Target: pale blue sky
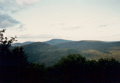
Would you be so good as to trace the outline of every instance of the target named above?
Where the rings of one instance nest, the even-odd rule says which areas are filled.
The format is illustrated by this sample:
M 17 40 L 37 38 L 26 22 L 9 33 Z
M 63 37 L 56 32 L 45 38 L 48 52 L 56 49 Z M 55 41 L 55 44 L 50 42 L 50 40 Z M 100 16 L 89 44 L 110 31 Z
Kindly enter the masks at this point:
M 111 41 L 120 41 L 120 0 L 8 0 L 0 0 L 0 19 L 1 23 L 0 24 L 0 28 L 7 28 L 6 34 L 4 35 L 8 36 L 12 36 L 16 35 L 18 36 L 18 40 L 19 42 L 28 41 L 45 41 L 56 38 L 62 39 L 75 40 L 79 41 L 80 40 L 92 40 Z

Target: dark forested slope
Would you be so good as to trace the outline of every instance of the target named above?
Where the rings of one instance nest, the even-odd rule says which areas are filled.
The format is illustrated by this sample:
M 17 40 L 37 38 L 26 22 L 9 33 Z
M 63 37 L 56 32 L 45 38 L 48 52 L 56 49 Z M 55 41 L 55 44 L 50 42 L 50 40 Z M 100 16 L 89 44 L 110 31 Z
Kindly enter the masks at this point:
M 96 41 L 73 41 L 75 42 L 71 42 L 58 44 L 55 46 L 61 48 L 76 49 L 86 50 L 91 49 L 99 50 L 106 49 L 112 49 L 114 47 L 120 47 L 120 42 L 110 42 Z
M 68 42 L 73 42 L 70 40 L 58 39 L 53 39 L 45 42 L 43 42 L 51 45 L 55 45 Z
M 32 62 L 39 63 L 46 63 L 48 65 L 52 65 L 56 62 L 63 56 L 67 56 L 69 54 L 81 54 L 87 58 L 90 59 L 97 59 L 107 57 L 107 58 L 110 57 L 114 57 L 118 59 L 119 60 L 120 60 L 119 56 L 120 52 L 119 49 L 120 51 L 120 42 L 111 42 L 95 41 L 74 41 L 70 42 L 67 42 L 61 43 L 54 45 L 56 44 L 49 45 L 51 44 L 47 44 L 43 42 L 36 42 L 29 44 L 23 46 L 27 55 L 28 55 L 28 60 Z

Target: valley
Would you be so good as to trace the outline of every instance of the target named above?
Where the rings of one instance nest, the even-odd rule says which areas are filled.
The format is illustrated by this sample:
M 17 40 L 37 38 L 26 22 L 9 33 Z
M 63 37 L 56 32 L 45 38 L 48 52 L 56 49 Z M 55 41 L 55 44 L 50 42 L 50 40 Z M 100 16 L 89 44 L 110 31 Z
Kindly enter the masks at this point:
M 45 63 L 47 67 L 48 66 L 55 64 L 61 57 L 64 57 L 70 54 L 81 54 L 81 55 L 86 57 L 88 59 L 93 59 L 97 60 L 101 58 L 114 58 L 119 61 L 120 61 L 120 43 L 119 41 L 113 42 L 97 41 L 91 41 L 93 40 L 87 41 L 88 40 L 80 41 L 63 40 L 61 39 L 52 39 L 52 40 L 44 42 L 33 42 L 25 43 L 20 45 L 20 44 L 17 46 L 23 46 L 24 49 L 26 54 L 27 54 L 28 58 L 29 61 L 35 63 Z M 18 45 L 16 44 L 15 44 L 16 46 Z

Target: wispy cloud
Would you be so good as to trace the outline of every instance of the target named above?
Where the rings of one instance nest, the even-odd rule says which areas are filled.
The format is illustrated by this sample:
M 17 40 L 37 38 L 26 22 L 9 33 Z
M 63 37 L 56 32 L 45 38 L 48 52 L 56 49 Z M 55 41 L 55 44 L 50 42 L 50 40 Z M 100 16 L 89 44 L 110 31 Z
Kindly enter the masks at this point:
M 27 8 L 33 4 L 34 3 L 38 1 L 41 1 L 39 0 L 0 0 L 0 28 L 6 28 L 11 27 L 18 26 L 18 28 L 20 28 L 24 26 L 23 24 L 16 19 L 14 19 L 11 15 L 11 14 L 16 13 L 19 11 L 20 11 Z
M 101 24 L 103 25 L 99 25 L 99 27 L 107 27 L 109 25 L 105 24 Z
M 40 41 L 49 40 L 54 38 L 57 39 L 55 38 L 60 38 L 62 36 L 58 37 L 60 36 L 50 35 L 43 34 L 39 35 L 36 35 L 24 34 L 25 35 L 17 36 L 19 41 L 20 39 L 22 42 L 27 41 Z
M 21 7 L 21 5 L 25 5 L 28 4 L 26 5 L 32 4 L 40 0 L 16 0 L 16 1 Z
M 120 36 L 120 34 L 114 34 L 116 35 L 111 35 L 114 36 Z
M 71 27 L 61 28 L 64 30 L 73 30 L 83 28 L 78 26 L 77 26 L 75 27 Z
M 8 11 L 12 13 L 18 12 L 19 11 L 23 9 L 27 9 L 26 8 L 31 6 L 33 4 L 39 1 L 42 1 L 40 0 L 1 0 L 0 3 L 0 11 L 4 12 L 8 12 Z
M 6 14 L 0 14 L 0 28 L 4 28 L 13 27 L 17 25 L 19 25 L 19 27 L 22 27 L 23 24 L 20 22 L 16 20 L 10 16 Z
M 29 38 L 33 38 L 34 39 L 39 38 L 37 39 L 42 38 L 55 38 L 57 36 L 51 35 L 43 35 L 45 34 L 41 35 L 36 35 L 24 34 L 26 35 L 22 35 L 18 38 L 26 38 L 24 39 Z
M 61 24 L 58 24 L 60 28 L 60 29 L 65 30 L 72 30 L 82 28 L 82 26 L 78 25 L 74 25 L 74 26 L 70 24 L 63 23 L 59 23 Z

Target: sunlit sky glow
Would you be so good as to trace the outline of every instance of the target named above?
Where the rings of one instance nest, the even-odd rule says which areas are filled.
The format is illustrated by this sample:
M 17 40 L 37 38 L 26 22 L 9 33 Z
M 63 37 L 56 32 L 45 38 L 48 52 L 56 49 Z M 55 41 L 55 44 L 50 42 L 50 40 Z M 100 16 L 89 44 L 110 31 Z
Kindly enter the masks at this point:
M 5 35 L 6 36 L 13 36 L 17 35 L 18 38 L 17 38 L 19 42 L 30 41 L 46 41 L 52 39 L 59 39 L 78 40 L 76 41 L 83 40 L 92 40 L 111 41 L 120 41 L 120 0 L 0 0 L 0 27 L 1 29 L 5 28 L 7 29 Z

